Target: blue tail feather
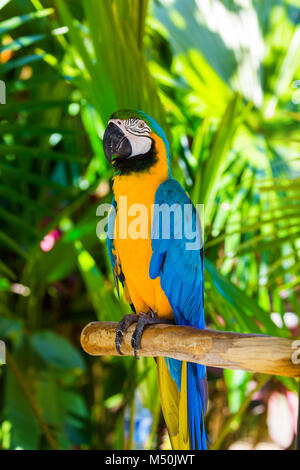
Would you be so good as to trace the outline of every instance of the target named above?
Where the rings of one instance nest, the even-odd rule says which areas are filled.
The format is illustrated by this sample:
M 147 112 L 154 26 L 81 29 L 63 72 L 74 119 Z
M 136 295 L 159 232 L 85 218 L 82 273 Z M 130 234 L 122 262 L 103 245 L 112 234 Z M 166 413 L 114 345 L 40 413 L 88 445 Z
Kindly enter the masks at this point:
M 187 362 L 187 388 L 188 392 L 187 400 L 189 424 L 190 443 L 191 449 L 206 450 L 207 448 L 207 437 L 204 425 L 204 418 L 207 402 L 206 379 L 205 374 L 206 369 L 203 365 Z M 181 391 L 181 361 L 170 358 L 165 358 L 171 375 L 178 387 L 179 391 Z
M 206 444 L 207 438 L 204 426 L 204 417 L 207 400 L 205 382 L 205 367 L 201 365 L 192 363 L 187 363 L 187 373 L 188 395 L 188 407 L 189 425 L 190 443 L 192 449 L 204 450 L 208 449 Z

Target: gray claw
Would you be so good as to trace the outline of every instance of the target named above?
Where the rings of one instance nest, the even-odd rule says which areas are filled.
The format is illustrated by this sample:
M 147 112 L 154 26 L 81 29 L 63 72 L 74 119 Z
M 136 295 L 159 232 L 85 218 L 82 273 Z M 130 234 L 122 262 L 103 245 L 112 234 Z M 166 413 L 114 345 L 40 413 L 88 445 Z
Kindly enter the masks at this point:
M 130 315 L 125 315 L 121 321 L 120 321 L 116 330 L 115 343 L 118 354 L 123 355 L 124 355 L 121 351 L 120 347 L 122 346 L 124 332 L 129 328 L 131 324 L 138 321 L 139 316 L 135 314 L 128 314 Z
M 115 343 L 117 352 L 121 355 L 125 355 L 121 352 L 120 348 L 122 343 L 123 332 L 121 330 L 117 329 L 116 334 Z

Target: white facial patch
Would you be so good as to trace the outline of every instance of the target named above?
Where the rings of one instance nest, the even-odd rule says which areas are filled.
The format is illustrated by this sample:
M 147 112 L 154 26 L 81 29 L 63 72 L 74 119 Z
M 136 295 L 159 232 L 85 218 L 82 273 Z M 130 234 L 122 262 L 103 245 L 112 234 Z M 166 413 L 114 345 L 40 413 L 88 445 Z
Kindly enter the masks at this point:
M 142 155 L 147 153 L 150 151 L 152 143 L 151 139 L 148 137 L 131 135 L 132 136 L 128 137 L 129 140 L 132 148 L 132 152 L 130 156 L 131 157 L 133 157 L 137 155 Z
M 147 153 L 151 150 L 152 141 L 149 135 L 151 131 L 150 127 L 142 120 L 134 118 L 130 118 L 126 120 L 116 119 L 112 119 L 108 122 L 111 122 L 118 126 L 122 131 L 131 144 L 132 150 L 132 154 L 127 158 L 130 158 L 138 155 L 142 155 Z

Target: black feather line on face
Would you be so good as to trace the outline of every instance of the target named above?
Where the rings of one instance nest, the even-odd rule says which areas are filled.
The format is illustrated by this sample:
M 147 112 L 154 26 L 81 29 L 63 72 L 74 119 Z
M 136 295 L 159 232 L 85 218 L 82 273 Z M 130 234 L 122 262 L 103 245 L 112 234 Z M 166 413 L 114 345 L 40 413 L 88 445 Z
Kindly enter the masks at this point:
M 153 139 L 152 141 L 151 148 L 147 153 L 139 155 L 129 158 L 115 158 L 113 161 L 114 170 L 116 174 L 121 175 L 128 175 L 134 173 L 145 172 L 155 165 L 158 160 L 157 153 L 155 147 Z

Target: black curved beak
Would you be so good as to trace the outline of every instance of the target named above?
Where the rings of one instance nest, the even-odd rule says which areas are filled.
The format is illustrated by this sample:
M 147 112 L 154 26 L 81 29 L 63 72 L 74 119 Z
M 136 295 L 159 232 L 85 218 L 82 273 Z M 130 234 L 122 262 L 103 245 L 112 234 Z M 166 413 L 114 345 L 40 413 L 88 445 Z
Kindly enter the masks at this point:
M 104 152 L 107 159 L 111 163 L 114 159 L 111 157 L 113 156 L 116 158 L 128 158 L 132 152 L 132 148 L 130 143 L 128 139 L 120 128 L 115 124 L 111 122 L 107 127 L 104 134 L 103 141 Z

